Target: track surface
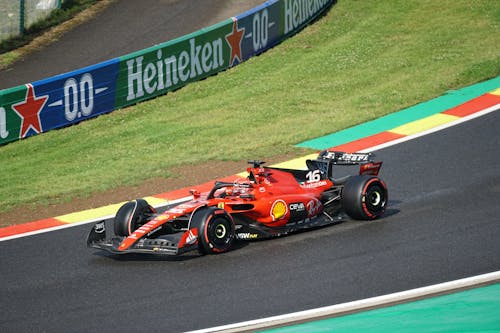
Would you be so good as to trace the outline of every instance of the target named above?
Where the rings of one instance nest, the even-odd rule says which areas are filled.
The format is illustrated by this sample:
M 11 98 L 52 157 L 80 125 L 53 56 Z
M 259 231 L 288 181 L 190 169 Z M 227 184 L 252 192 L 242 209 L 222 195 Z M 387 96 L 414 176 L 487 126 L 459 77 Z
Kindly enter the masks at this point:
M 86 248 L 85 241 L 90 225 L 7 241 L 0 243 L 0 332 L 89 332 L 93 331 L 122 332 L 138 331 L 173 332 L 213 326 L 296 311 L 385 294 L 498 270 L 500 266 L 500 206 L 497 199 L 500 193 L 499 142 L 500 112 L 495 112 L 472 121 L 378 152 L 384 163 L 382 175 L 389 185 L 391 202 L 387 217 L 374 223 L 346 222 L 339 225 L 268 241 L 250 243 L 224 255 L 162 260 L 132 256 L 114 258 Z M 223 0 L 142 1 L 140 6 L 149 6 L 146 12 L 139 12 L 135 0 L 118 1 L 92 21 L 81 25 L 42 53 L 35 53 L 9 70 L 0 72 L 0 89 L 36 80 L 111 58 L 179 36 L 243 11 L 240 7 L 231 14 L 223 11 Z M 195 3 L 206 7 L 179 21 L 178 15 L 184 8 L 194 8 Z M 193 27 L 193 18 L 205 18 L 200 27 Z M 126 34 L 121 31 L 124 26 L 130 27 Z
M 482 117 L 412 141 L 381 150 L 377 154 L 384 162 L 382 177 L 387 181 L 390 192 L 390 208 L 385 219 L 370 223 L 349 221 L 339 225 L 272 240 L 249 243 L 223 255 L 161 260 L 136 256 L 112 257 L 84 247 L 89 225 L 8 241 L 0 242 L 0 297 L 2 304 L 0 315 L 0 332 L 49 331 L 53 332 L 126 331 L 174 332 L 209 327 L 350 301 L 419 287 L 500 270 L 500 206 L 497 199 L 500 194 L 500 156 L 498 147 L 500 112 L 496 111 Z

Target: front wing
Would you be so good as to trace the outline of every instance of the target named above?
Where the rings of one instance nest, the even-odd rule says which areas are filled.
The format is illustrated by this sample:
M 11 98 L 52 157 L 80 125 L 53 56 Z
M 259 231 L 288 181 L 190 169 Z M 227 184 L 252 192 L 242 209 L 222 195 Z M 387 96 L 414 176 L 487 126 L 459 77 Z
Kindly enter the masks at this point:
M 90 233 L 87 239 L 87 246 L 91 248 L 101 249 L 114 254 L 140 253 L 144 254 L 167 255 L 179 255 L 183 253 L 197 249 L 198 247 L 197 243 L 189 244 L 182 244 L 181 240 L 184 233 L 178 233 L 155 238 L 144 238 L 140 239 L 131 247 L 125 250 L 120 250 L 119 246 L 125 237 L 116 236 L 109 238 L 106 237 L 106 229 L 105 222 L 102 221 L 95 224 Z

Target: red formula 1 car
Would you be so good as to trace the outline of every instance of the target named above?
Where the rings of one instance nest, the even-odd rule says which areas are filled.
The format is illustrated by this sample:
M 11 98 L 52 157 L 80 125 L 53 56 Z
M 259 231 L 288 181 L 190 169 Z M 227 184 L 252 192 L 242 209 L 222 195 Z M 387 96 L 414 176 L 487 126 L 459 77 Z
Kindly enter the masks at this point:
M 105 222 L 99 222 L 92 229 L 87 240 L 88 247 L 102 249 L 116 254 L 133 253 L 149 253 L 163 255 L 176 255 L 196 249 L 202 253 L 218 253 L 228 251 L 236 238 L 247 240 L 267 238 L 283 235 L 299 230 L 337 223 L 345 219 L 346 214 L 354 219 L 371 220 L 378 218 L 384 213 L 388 199 L 387 185 L 377 176 L 383 162 L 373 162 L 370 154 L 322 151 L 315 160 L 306 160 L 307 170 L 293 170 L 263 166 L 263 161 L 249 161 L 248 178 L 230 183 L 216 181 L 211 191 L 203 194 L 191 190 L 193 198 L 160 214 L 142 198 L 125 203 L 118 211 L 114 220 L 114 235 L 110 238 L 106 236 Z M 359 165 L 359 174 L 335 179 L 332 173 L 334 165 Z

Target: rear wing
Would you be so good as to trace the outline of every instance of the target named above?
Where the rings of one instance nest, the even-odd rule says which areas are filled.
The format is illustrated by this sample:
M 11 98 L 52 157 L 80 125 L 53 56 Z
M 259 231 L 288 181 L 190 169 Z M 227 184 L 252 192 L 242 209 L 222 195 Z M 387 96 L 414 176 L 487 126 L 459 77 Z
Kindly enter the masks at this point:
M 372 162 L 372 159 L 375 155 L 371 153 L 349 153 L 338 151 L 331 151 L 325 150 L 320 152 L 316 160 L 322 162 L 327 162 L 331 163 L 335 165 L 355 165 L 365 163 Z
M 332 168 L 335 165 L 360 165 L 359 175 L 378 175 L 382 164 L 382 162 L 374 162 L 372 158 L 376 156 L 372 153 L 349 153 L 338 151 L 334 151 L 322 150 L 319 154 L 316 160 L 307 160 L 306 163 L 309 170 L 320 170 L 322 174 L 330 179 L 333 179 Z

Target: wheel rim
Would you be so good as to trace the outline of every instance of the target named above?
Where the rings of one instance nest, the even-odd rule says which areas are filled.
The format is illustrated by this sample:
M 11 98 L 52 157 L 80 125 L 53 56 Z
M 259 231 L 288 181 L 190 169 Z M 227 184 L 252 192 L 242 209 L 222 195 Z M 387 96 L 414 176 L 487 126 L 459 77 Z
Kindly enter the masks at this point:
M 380 192 L 376 191 L 373 191 L 370 195 L 369 202 L 370 200 L 370 205 L 374 206 L 378 206 L 380 204 L 382 195 L 381 197 L 381 195 Z
M 217 239 L 222 239 L 226 236 L 227 230 L 225 226 L 221 223 L 219 224 L 217 224 L 215 228 L 215 235 Z
M 385 210 L 386 201 L 386 197 L 385 192 L 382 187 L 378 184 L 374 184 L 369 186 L 367 190 L 365 195 L 366 201 L 366 205 L 369 212 L 377 215 L 381 213 Z
M 224 248 L 231 243 L 231 234 L 230 229 L 231 231 L 230 221 L 224 218 L 216 218 L 212 220 L 208 228 L 208 241 L 216 248 L 220 249 Z

